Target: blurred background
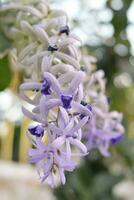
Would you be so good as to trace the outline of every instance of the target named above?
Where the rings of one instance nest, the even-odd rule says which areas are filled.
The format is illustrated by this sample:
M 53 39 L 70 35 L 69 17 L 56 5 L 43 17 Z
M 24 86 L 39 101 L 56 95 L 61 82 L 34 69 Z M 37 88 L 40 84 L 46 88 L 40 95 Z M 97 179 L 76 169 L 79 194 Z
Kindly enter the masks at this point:
M 107 95 L 111 97 L 111 109 L 123 112 L 124 116 L 124 125 L 126 129 L 124 140 L 111 150 L 113 156 L 109 158 L 103 158 L 96 152 L 92 152 L 89 157 L 83 159 L 79 168 L 72 173 L 67 175 L 67 182 L 65 186 L 60 186 L 54 190 L 50 190 L 47 186 L 40 184 L 35 169 L 27 164 L 27 151 L 29 144 L 25 135 L 25 131 L 29 122 L 21 113 L 21 103 L 18 96 L 18 87 L 22 79 L 22 75 L 18 69 L 11 67 L 7 51 L 12 47 L 12 43 L 6 38 L 0 25 L 0 200 L 30 200 L 39 199 L 54 200 L 52 199 L 63 200 L 125 200 L 134 200 L 134 80 L 134 0 L 49 0 L 52 8 L 62 9 L 66 11 L 69 17 L 69 23 L 73 32 L 77 34 L 82 40 L 83 44 L 80 48 L 97 58 L 97 68 L 105 71 L 107 82 Z M 0 0 L 0 6 L 4 3 L 10 1 Z

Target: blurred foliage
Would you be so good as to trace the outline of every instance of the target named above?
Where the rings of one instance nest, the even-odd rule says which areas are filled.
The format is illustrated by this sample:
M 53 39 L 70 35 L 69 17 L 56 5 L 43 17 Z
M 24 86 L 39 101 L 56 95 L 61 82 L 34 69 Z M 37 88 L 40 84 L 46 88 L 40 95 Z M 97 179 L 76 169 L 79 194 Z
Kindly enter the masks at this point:
M 122 63 L 127 61 L 127 64 L 130 65 L 131 65 L 128 61 L 131 55 L 130 50 L 130 43 L 128 39 L 126 33 L 127 35 L 126 30 L 128 25 L 127 12 L 129 7 L 132 2 L 132 0 L 129 0 L 123 1 L 123 7 L 119 10 L 114 10 L 111 5 L 112 0 L 108 0 L 107 3 L 107 8 L 108 8 L 112 11 L 113 15 L 113 17 L 110 23 L 113 27 L 114 29 L 114 33 L 112 37 L 107 39 L 102 42 L 104 43 L 94 46 L 87 45 L 88 50 L 94 54 L 97 48 L 97 51 L 101 52 L 102 56 L 99 60 L 98 63 L 99 68 L 104 69 L 108 82 L 108 84 L 113 84 L 113 78 L 116 74 L 117 73 L 121 71 L 122 67 Z M 119 52 L 119 49 L 118 52 L 115 52 L 115 47 L 118 45 L 123 45 L 127 52 L 123 55 L 120 54 L 123 49 L 122 47 Z M 127 65 L 125 71 L 126 70 L 127 72 Z
M 12 78 L 12 74 L 8 58 L 7 53 L 11 47 L 11 42 L 6 36 L 3 31 L 1 25 L 1 21 L 0 24 L 0 91 L 1 91 L 8 87 L 10 83 Z
M 10 40 L 6 37 L 1 28 L 1 27 L 0 25 L 0 56 L 3 56 L 1 54 L 4 54 L 10 47 L 11 49 L 11 44 Z
M 5 58 L 0 59 L 0 91 L 1 91 L 8 87 L 10 83 L 12 78 L 12 74 L 11 69 L 9 63 L 8 56 L 3 57 Z
M 67 177 L 67 184 L 64 186 L 62 186 L 55 190 L 55 194 L 56 194 L 58 200 L 71 200 L 69 199 L 78 200 L 113 200 L 112 189 L 113 186 L 123 178 L 123 176 L 119 175 L 113 175 L 109 173 L 107 168 L 106 168 L 102 162 L 102 158 L 93 161 L 87 158 L 86 158 L 80 168 L 75 171 L 72 175 Z

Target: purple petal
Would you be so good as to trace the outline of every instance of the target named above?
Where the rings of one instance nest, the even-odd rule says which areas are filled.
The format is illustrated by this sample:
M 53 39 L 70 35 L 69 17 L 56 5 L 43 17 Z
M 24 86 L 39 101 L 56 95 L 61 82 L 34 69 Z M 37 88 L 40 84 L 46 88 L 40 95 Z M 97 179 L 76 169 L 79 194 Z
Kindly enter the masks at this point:
M 108 157 L 111 155 L 108 151 L 108 149 L 104 146 L 100 146 L 97 148 L 101 151 L 100 152 L 103 156 Z
M 60 110 L 58 116 L 58 126 L 63 129 L 64 129 L 67 124 L 69 123 L 69 118 L 68 114 L 64 108 L 62 107 L 60 107 Z
M 27 110 L 27 109 L 22 106 L 22 110 L 23 114 L 34 121 L 38 121 L 36 115 L 35 115 L 31 112 Z
M 75 169 L 76 165 L 77 165 L 75 161 L 71 160 L 64 159 L 66 160 L 62 159 L 61 158 L 61 163 L 60 164 L 61 168 L 62 168 L 67 171 L 73 171 Z
M 74 111 L 75 112 L 82 114 L 85 116 L 92 116 L 92 112 L 87 108 L 79 103 L 74 101 L 72 101 L 72 108 Z
M 47 72 L 45 72 L 44 75 L 44 77 L 51 85 L 52 90 L 57 93 L 58 96 L 62 95 L 61 94 L 61 89 L 60 85 L 57 80 L 51 73 Z
M 114 137 L 110 140 L 113 145 L 117 144 L 118 143 L 123 139 L 124 135 L 122 134 L 118 135 L 120 136 Z
M 52 146 L 56 148 L 58 148 L 62 146 L 65 142 L 65 138 L 66 137 L 63 136 L 59 137 L 53 141 Z
M 72 131 L 71 129 L 69 133 L 72 134 L 76 132 L 78 132 L 78 130 L 82 128 L 87 122 L 88 121 L 88 117 L 85 117 L 81 120 L 80 120 L 78 124 L 77 123 L 73 129 L 72 127 Z
M 61 104 L 59 99 L 51 99 L 47 101 L 46 100 L 45 96 L 42 96 L 41 100 L 40 101 L 40 111 L 43 116 L 43 117 L 47 118 L 50 108 L 51 109 L 56 106 L 59 106 Z
M 28 151 L 30 157 L 29 160 L 30 163 L 36 163 L 43 159 L 45 156 L 45 154 L 44 153 L 39 151 L 40 150 L 34 149 L 29 149 L 29 153 Z
M 42 183 L 47 179 L 50 174 L 50 172 L 45 173 L 41 178 L 41 181 Z
M 116 132 L 117 133 L 107 130 L 103 129 L 105 130 L 101 129 L 97 129 L 99 130 L 96 130 L 96 134 L 98 137 L 103 139 L 107 141 L 114 139 L 116 140 L 116 137 L 118 141 L 118 137 L 120 139 L 123 139 L 121 138 L 123 135 L 123 134 Z
M 70 122 L 69 122 L 63 131 L 65 132 L 65 134 L 69 133 L 70 135 L 70 130 L 73 128 L 74 124 L 74 118 L 71 118 Z
M 80 141 L 78 139 L 74 139 L 70 137 L 69 139 L 68 137 L 69 142 L 73 145 L 80 149 L 83 153 L 87 153 L 87 149 L 85 145 Z
M 63 133 L 62 129 L 58 128 L 57 126 L 53 124 L 49 124 L 49 126 L 48 126 L 50 130 L 58 135 L 62 135 Z

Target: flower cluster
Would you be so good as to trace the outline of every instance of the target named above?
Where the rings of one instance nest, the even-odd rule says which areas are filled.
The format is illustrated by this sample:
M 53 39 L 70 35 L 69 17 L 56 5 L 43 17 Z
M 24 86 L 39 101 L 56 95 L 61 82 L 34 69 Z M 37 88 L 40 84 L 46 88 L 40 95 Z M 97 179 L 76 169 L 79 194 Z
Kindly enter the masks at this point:
M 28 77 L 20 87 L 20 96 L 25 102 L 25 106 L 22 107 L 23 114 L 35 122 L 28 127 L 27 136 L 33 147 L 29 149 L 29 161 L 36 164 L 39 175 L 42 182 L 46 182 L 53 187 L 55 186 L 55 174 L 58 174 L 62 183 L 65 184 L 65 172 L 74 170 L 77 165 L 76 158 L 86 156 L 93 149 L 98 149 L 103 156 L 109 156 L 109 146 L 118 142 L 122 139 L 124 130 L 122 123 L 122 114 L 115 111 L 109 111 L 109 100 L 105 93 L 105 88 L 106 82 L 103 70 L 95 71 L 94 67 L 97 60 L 94 57 L 82 55 L 75 45 L 76 42 L 81 42 L 79 38 L 70 31 L 66 14 L 62 11 L 56 10 L 50 10 L 47 0 L 41 0 L 29 5 L 12 5 L 11 9 L 15 9 L 16 17 L 13 27 L 8 30 L 10 39 L 18 38 L 22 39 L 15 43 L 15 49 L 16 65 L 22 67 Z M 6 12 L 7 8 L 10 12 L 10 6 L 3 8 L 2 12 Z

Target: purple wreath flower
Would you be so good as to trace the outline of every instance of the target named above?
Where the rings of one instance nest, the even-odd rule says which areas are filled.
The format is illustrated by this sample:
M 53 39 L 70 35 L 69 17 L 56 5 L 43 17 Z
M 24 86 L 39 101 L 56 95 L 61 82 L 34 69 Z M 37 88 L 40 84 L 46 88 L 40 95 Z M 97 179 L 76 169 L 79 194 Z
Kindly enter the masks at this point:
M 86 143 L 87 148 L 89 151 L 93 149 L 98 149 L 103 156 L 110 156 L 110 154 L 108 150 L 111 143 L 114 144 L 119 142 L 123 137 L 123 133 L 121 132 L 116 132 L 109 128 L 106 128 L 108 129 L 101 127 L 103 128 L 97 128 L 97 125 L 96 118 L 97 117 L 93 116 L 90 122 L 90 129 L 85 132 L 87 140 L 87 145 Z
M 58 172 L 62 183 L 65 184 L 65 171 L 73 171 L 77 164 L 72 160 L 74 156 L 80 157 L 86 155 L 88 150 L 98 149 L 104 157 L 110 155 L 109 151 L 108 151 L 110 144 L 116 144 L 122 139 L 124 130 L 121 124 L 122 116 L 116 112 L 109 112 L 109 105 L 108 100 L 105 94 L 105 88 L 106 82 L 103 71 L 101 70 L 95 72 L 91 63 L 97 62 L 94 57 L 83 56 L 81 60 L 81 55 L 74 44 L 76 41 L 80 41 L 78 37 L 70 33 L 70 30 L 67 24 L 67 19 L 64 12 L 59 13 L 52 11 L 48 19 L 42 20 L 40 24 L 38 20 L 44 18 L 44 13 L 41 13 L 45 9 L 46 15 L 47 17 L 48 5 L 45 0 L 45 5 L 43 2 L 39 2 L 39 8 L 29 10 L 31 17 L 34 12 L 34 17 L 38 23 L 33 25 L 24 20 L 20 20 L 20 24 L 15 30 L 19 30 L 18 34 L 21 30 L 28 38 L 31 43 L 26 45 L 22 50 L 18 49 L 18 61 L 21 66 L 28 66 L 31 71 L 30 80 L 24 83 L 20 87 L 20 97 L 26 102 L 30 108 L 22 107 L 23 114 L 39 124 L 28 127 L 28 137 L 34 148 L 29 148 L 29 161 L 36 164 L 38 172 L 42 182 L 48 182 L 53 188 L 55 185 L 54 174 Z M 86 135 L 87 143 L 85 146 L 82 140 Z M 48 141 L 44 143 L 44 138 L 47 138 Z M 43 10 L 40 9 L 43 4 Z M 84 63 L 84 67 L 80 65 Z
M 36 164 L 38 173 L 42 182 L 44 182 L 44 181 L 51 185 L 51 187 L 53 187 L 57 184 L 56 183 L 54 179 L 54 175 L 57 173 L 59 174 L 62 184 L 65 184 L 66 179 L 65 176 L 64 172 L 67 171 L 73 171 L 76 166 L 76 162 L 70 159 L 69 161 L 66 155 L 62 150 L 58 148 L 57 143 L 55 140 L 51 143 L 47 145 L 43 144 L 41 138 L 36 138 L 33 143 L 32 139 L 31 138 L 31 143 L 33 144 L 35 148 L 30 148 L 29 151 L 29 161 L 30 163 L 34 163 Z
M 45 79 L 48 83 L 49 82 L 51 86 L 52 94 L 48 99 L 43 95 L 40 100 L 39 107 L 40 112 L 42 117 L 46 121 L 48 117 L 49 111 L 53 109 L 54 107 L 58 107 L 60 106 L 67 110 L 71 113 L 77 113 L 82 114 L 85 116 L 91 116 L 92 114 L 91 109 L 87 108 L 89 107 L 84 106 L 80 103 L 82 99 L 83 95 L 79 95 L 78 101 L 77 99 L 79 88 L 82 81 L 84 75 L 83 72 L 77 72 L 74 78 L 70 84 L 69 83 L 69 88 L 65 90 L 62 90 L 59 83 L 53 75 L 47 72 L 44 75 Z M 81 88 L 80 89 L 81 91 Z M 56 97 L 58 98 L 55 98 Z
M 58 120 L 58 127 L 54 124 L 49 124 L 49 128 L 53 133 L 54 135 L 55 133 L 59 136 L 55 139 L 55 142 L 53 142 L 57 145 L 55 146 L 62 147 L 64 144 L 66 149 L 68 159 L 72 158 L 71 157 L 71 145 L 72 145 L 81 151 L 84 155 L 87 154 L 87 149 L 85 145 L 81 142 L 81 128 L 87 123 L 88 119 L 88 117 L 85 117 L 81 120 L 76 123 L 75 118 L 73 118 L 69 119 L 68 115 L 66 111 L 66 110 L 61 107 L 61 108 Z
M 56 79 L 51 73 L 47 72 L 45 72 L 44 77 L 43 83 L 38 83 L 33 81 L 24 83 L 20 86 L 21 95 L 22 99 L 23 99 L 29 103 L 33 105 L 35 105 L 37 102 L 36 96 L 34 99 L 32 99 L 25 94 L 26 91 L 35 91 L 39 92 L 40 91 L 44 96 L 49 95 L 52 93 L 57 95 L 61 101 L 63 105 L 63 107 L 69 107 L 71 106 L 71 102 L 75 96 L 79 89 L 80 85 L 82 82 L 84 78 L 84 73 L 80 71 L 75 73 L 76 74 L 75 76 L 69 85 L 69 88 L 64 91 L 61 87 L 59 83 Z

